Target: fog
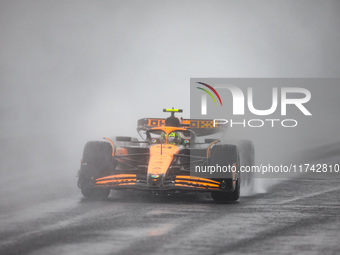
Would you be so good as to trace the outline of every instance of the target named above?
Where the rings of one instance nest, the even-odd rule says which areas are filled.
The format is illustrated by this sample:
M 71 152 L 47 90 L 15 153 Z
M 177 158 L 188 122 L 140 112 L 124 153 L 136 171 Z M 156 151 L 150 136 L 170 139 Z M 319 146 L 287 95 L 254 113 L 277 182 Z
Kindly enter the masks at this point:
M 145 117 L 163 117 L 162 108 L 175 106 L 184 109 L 183 117 L 190 117 L 190 95 L 189 85 L 191 77 L 337 77 L 340 70 L 340 37 L 338 31 L 340 5 L 337 1 L 158 1 L 23 1 L 1 0 L 0 5 L 0 151 L 1 195 L 36 192 L 43 193 L 52 189 L 56 197 L 63 190 L 76 185 L 76 174 L 85 141 L 113 135 L 127 135 L 136 136 L 137 119 Z M 20 180 L 20 189 L 12 183 Z

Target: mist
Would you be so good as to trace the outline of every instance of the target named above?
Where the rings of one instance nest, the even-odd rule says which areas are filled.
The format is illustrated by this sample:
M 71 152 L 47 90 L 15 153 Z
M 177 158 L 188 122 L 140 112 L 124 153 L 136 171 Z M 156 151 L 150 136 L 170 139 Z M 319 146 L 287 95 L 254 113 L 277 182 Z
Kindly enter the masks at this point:
M 161 109 L 172 106 L 184 109 L 183 118 L 190 118 L 190 77 L 337 77 L 340 70 L 340 33 L 334 33 L 340 24 L 340 5 L 338 1 L 178 1 L 17 1 L 2 0 L 0 4 L 0 149 L 1 197 L 20 196 L 28 203 L 35 197 L 72 193 L 76 183 L 76 174 L 86 141 L 100 139 L 104 136 L 121 135 L 137 136 L 136 129 L 137 119 L 147 117 L 165 117 Z M 2 205 L 15 203 L 3 198 Z M 328 133 L 322 134 L 317 138 L 321 141 Z M 20 188 L 12 185 L 19 180 Z

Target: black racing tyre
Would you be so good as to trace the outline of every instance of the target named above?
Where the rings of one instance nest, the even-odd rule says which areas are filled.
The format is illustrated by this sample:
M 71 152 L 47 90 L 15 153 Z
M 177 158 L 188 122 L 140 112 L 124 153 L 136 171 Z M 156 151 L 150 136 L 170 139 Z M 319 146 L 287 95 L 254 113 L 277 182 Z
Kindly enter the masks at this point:
M 81 190 L 84 197 L 94 199 L 99 198 L 99 199 L 107 197 L 111 191 L 108 189 L 97 188 L 93 187 L 95 179 L 105 176 L 110 175 L 114 169 L 115 165 L 112 156 L 112 147 L 110 143 L 99 141 L 90 141 L 85 145 L 83 155 L 81 168 L 79 172 L 78 182 L 78 186 Z
M 218 144 L 213 147 L 211 152 L 211 156 L 209 162 L 210 165 L 229 166 L 233 166 L 236 162 L 236 170 L 238 178 L 236 182 L 235 189 L 233 189 L 233 181 L 232 176 L 228 176 L 224 179 L 218 179 L 219 181 L 223 180 L 226 184 L 226 191 L 212 191 L 211 195 L 215 202 L 223 203 L 238 200 L 240 196 L 240 177 L 239 173 L 240 161 L 238 150 L 236 145 L 226 144 Z
M 81 191 L 84 197 L 91 200 L 101 200 L 105 199 L 109 196 L 110 192 L 110 189 L 96 188 L 81 188 Z
M 82 163 L 84 166 L 84 164 L 92 166 L 96 168 L 99 172 L 103 170 L 107 170 L 113 166 L 112 162 L 112 147 L 110 143 L 101 141 L 90 141 L 85 145 L 83 153 Z
M 236 201 L 239 199 L 240 195 L 240 177 L 237 181 L 236 186 L 234 191 L 230 193 L 229 192 L 215 191 L 211 193 L 211 195 L 214 201 L 219 203 L 223 203 Z

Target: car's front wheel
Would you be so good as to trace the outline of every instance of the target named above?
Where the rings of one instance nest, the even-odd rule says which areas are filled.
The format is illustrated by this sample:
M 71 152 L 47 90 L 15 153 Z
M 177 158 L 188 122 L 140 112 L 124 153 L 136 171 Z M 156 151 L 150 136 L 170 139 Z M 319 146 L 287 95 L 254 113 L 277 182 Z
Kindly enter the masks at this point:
M 231 202 L 236 201 L 239 199 L 240 195 L 240 177 L 237 181 L 235 189 L 233 192 L 215 191 L 212 192 L 211 195 L 214 201 L 221 203 Z
M 81 191 L 84 197 L 88 199 L 95 200 L 101 200 L 105 199 L 109 196 L 110 192 L 110 189 L 96 188 L 81 188 Z
M 235 172 L 231 173 L 229 172 L 224 178 L 220 179 L 215 179 L 225 183 L 225 190 L 213 191 L 211 195 L 215 202 L 223 203 L 238 200 L 240 196 L 240 172 L 239 174 L 240 166 L 240 159 L 238 150 L 236 145 L 226 144 L 216 144 L 212 149 L 211 155 L 209 163 L 213 166 L 218 166 L 225 167 L 236 166 Z
M 110 174 L 115 166 L 112 160 L 112 148 L 110 144 L 106 142 L 96 141 L 91 141 L 86 144 L 84 149 L 82 163 L 78 178 L 78 186 L 81 190 L 84 197 L 90 199 L 104 199 L 108 197 L 110 192 L 110 189 L 99 187 L 95 187 L 94 183 L 96 179 Z

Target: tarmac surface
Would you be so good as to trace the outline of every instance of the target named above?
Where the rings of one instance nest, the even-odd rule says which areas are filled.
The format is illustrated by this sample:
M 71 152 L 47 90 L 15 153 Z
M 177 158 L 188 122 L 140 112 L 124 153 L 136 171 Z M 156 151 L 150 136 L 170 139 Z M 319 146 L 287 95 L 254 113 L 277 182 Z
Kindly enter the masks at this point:
M 340 205 L 339 201 L 340 179 L 328 179 L 323 180 L 307 179 L 281 180 L 274 185 L 275 181 L 267 178 L 266 182 L 273 182 L 266 192 L 249 196 L 242 196 L 238 202 L 226 204 L 215 204 L 208 194 L 160 196 L 144 193 L 113 191 L 107 201 L 89 201 L 81 197 L 80 191 L 75 189 L 70 192 L 60 192 L 60 197 L 50 195 L 25 198 L 25 193 L 20 207 L 17 202 L 10 203 L 8 198 L 1 198 L 0 233 L 0 254 L 35 254 L 39 255 L 58 254 L 171 254 L 293 254 L 340 254 Z

